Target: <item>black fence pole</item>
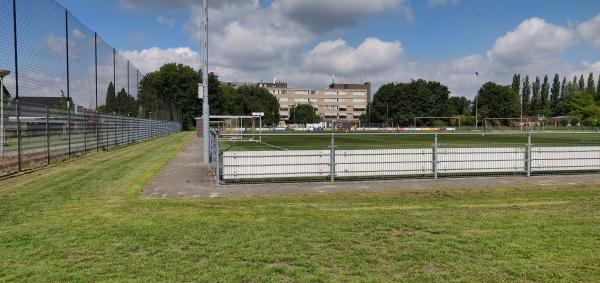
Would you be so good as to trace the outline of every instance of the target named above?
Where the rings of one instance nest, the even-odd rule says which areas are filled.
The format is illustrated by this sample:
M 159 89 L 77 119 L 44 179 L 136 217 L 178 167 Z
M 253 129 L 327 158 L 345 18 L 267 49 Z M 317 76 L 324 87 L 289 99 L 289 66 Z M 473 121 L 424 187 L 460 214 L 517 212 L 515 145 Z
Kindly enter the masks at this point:
M 69 41 L 68 18 L 68 10 L 65 10 L 65 25 L 66 47 L 66 80 L 67 100 L 68 112 L 67 130 L 68 138 L 68 157 L 70 158 L 72 153 L 71 152 L 71 111 L 72 103 L 70 93 L 70 77 L 69 54 Z
M 50 154 L 50 146 L 49 119 L 49 107 L 46 103 L 46 121 L 45 126 L 46 144 L 47 162 L 47 164 L 50 164 L 51 159 Z
M 13 39 L 14 47 L 15 81 L 15 90 L 17 125 L 17 150 L 18 166 L 18 170 L 21 171 L 21 134 L 20 115 L 19 92 L 19 81 L 18 58 L 18 49 L 17 26 L 17 17 L 16 0 L 13 0 Z
M 94 33 L 94 40 L 95 48 L 94 46 L 95 64 L 95 109 L 96 113 L 95 117 L 96 117 L 95 123 L 96 141 L 96 152 L 100 151 L 99 150 L 99 142 L 100 144 L 99 135 L 99 126 L 98 105 L 98 54 L 97 47 L 98 43 L 97 38 L 97 33 Z

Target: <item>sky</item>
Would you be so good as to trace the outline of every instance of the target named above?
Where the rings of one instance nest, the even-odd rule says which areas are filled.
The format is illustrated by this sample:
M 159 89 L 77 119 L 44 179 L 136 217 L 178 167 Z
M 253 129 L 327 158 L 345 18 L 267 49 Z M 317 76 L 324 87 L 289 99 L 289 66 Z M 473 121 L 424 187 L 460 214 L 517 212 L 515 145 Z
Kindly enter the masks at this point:
M 389 82 L 404 82 L 419 78 L 439 81 L 447 85 L 454 96 L 473 97 L 478 87 L 488 80 L 509 84 L 515 72 L 533 77 L 558 74 L 568 77 L 594 72 L 596 77 L 600 74 L 600 2 L 593 0 L 564 1 L 558 0 L 320 0 L 209 0 L 209 71 L 217 73 L 222 81 L 260 81 L 285 80 L 293 87 L 327 87 L 334 73 L 337 82 L 371 81 L 376 87 Z M 196 68 L 200 66 L 200 46 L 201 0 L 57 0 L 82 22 L 94 30 L 145 73 L 157 70 L 163 63 L 174 62 L 187 64 Z

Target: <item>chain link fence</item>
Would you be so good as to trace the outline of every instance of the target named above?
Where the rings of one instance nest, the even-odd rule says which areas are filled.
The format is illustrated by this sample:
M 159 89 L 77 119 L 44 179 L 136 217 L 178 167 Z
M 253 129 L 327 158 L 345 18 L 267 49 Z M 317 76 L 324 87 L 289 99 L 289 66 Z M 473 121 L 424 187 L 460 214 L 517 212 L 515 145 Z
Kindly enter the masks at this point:
M 94 151 L 100 151 L 180 131 L 181 114 L 172 101 L 150 99 L 143 93 L 154 92 L 139 87 L 144 75 L 134 65 L 93 31 L 88 28 L 66 9 L 52 0 L 0 0 L 0 170 L 0 176 Z
M 228 135 L 211 132 L 211 160 L 217 183 L 257 183 L 284 182 L 385 180 L 407 178 L 432 178 L 521 175 L 526 176 L 549 174 L 595 173 L 600 171 L 600 134 L 592 132 L 526 133 L 425 133 L 369 134 L 362 133 L 344 134 L 263 134 L 259 142 L 254 135 Z

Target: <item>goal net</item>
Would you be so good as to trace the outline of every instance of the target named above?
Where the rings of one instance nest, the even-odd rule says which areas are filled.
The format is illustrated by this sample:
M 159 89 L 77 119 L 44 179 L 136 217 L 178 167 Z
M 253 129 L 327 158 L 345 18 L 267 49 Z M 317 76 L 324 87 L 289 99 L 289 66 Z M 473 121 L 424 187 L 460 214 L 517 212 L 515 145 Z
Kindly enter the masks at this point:
M 526 118 L 484 118 L 484 129 L 487 131 L 526 131 L 539 126 L 539 122 Z
M 258 116 L 211 116 L 211 127 L 215 128 L 221 134 L 225 134 L 220 139 L 231 141 L 260 141 L 262 138 L 262 117 Z

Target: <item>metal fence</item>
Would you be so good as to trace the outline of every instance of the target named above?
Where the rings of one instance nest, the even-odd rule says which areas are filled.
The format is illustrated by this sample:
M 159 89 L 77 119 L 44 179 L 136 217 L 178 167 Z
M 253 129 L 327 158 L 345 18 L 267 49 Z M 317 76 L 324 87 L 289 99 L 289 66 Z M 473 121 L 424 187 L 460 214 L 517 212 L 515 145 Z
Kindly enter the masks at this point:
M 211 159 L 216 179 L 220 183 L 253 183 L 284 182 L 378 180 L 409 178 L 436 178 L 482 176 L 515 175 L 529 176 L 544 174 L 594 173 L 600 171 L 600 133 L 588 132 L 530 133 L 427 133 L 369 134 L 362 133 L 346 134 L 262 134 L 262 142 L 250 139 L 255 135 L 220 135 L 213 131 L 211 135 Z
M 98 152 L 127 145 L 181 131 L 181 124 L 177 122 L 163 121 L 99 113 L 91 111 L 75 112 L 69 115 L 68 110 L 39 105 L 26 104 L 20 106 L 20 115 L 17 119 L 17 108 L 9 109 L 4 126 L 4 143 L 0 143 L 0 176 L 45 165 L 92 152 Z
M 136 67 L 96 33 L 83 24 L 67 10 L 52 0 L 0 0 L 0 141 L 0 171 L 1 175 L 91 151 L 104 149 L 154 137 L 177 130 L 182 115 L 172 101 L 156 99 L 155 90 L 144 90 L 139 85 L 144 76 Z

